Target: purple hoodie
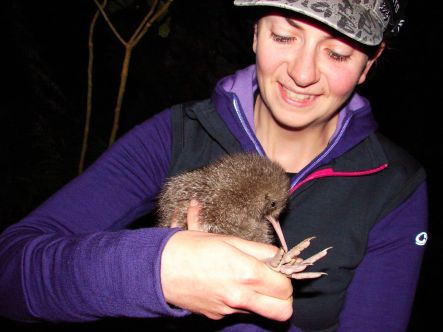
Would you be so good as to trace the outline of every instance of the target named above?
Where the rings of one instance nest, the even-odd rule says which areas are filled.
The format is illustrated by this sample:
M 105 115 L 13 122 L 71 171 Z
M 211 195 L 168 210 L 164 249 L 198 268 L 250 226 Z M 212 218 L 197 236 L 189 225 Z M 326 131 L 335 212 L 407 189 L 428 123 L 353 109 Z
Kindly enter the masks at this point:
M 171 155 L 171 111 L 167 109 L 136 127 L 124 136 L 80 176 L 72 181 L 24 219 L 4 231 L 0 237 L 0 315 L 22 321 L 44 320 L 85 322 L 105 317 L 182 317 L 188 315 L 187 311 L 170 307 L 163 297 L 160 279 L 160 259 L 164 245 L 177 230 L 160 228 L 126 229 L 134 220 L 152 210 L 156 197 L 169 171 Z M 423 184 L 401 206 L 381 220 L 371 231 L 366 254 L 358 269 L 350 286 L 341 316 L 340 331 L 401 331 L 406 329 L 417 282 L 424 246 L 427 217 L 425 184 Z M 217 110 L 245 151 L 264 153 L 254 133 L 253 110 L 253 95 L 256 88 L 255 66 L 251 66 L 221 81 L 214 91 L 213 102 Z M 355 94 L 341 111 L 339 124 L 327 149 L 291 181 L 293 188 L 319 165 L 327 163 L 359 142 L 376 129 L 367 100 Z M 395 279 L 400 269 L 405 280 L 400 283 Z M 230 328 L 244 331 L 246 326 L 237 325 Z M 393 261 L 397 263 L 386 267 L 385 261 Z M 383 309 L 389 307 L 389 318 Z M 248 330 L 257 328 L 248 324 Z

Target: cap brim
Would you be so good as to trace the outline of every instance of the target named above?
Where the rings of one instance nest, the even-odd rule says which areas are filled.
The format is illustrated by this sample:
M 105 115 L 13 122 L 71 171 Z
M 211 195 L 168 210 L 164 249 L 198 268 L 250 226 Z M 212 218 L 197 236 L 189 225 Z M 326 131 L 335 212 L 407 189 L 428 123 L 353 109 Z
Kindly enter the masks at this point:
M 373 9 L 368 5 L 353 3 L 345 6 L 343 0 L 322 1 L 324 0 L 297 1 L 297 2 L 286 0 L 235 0 L 233 5 L 240 6 L 251 6 L 274 7 L 289 10 L 309 17 L 319 21 L 346 36 L 362 44 L 372 46 L 378 45 L 382 42 L 385 25 L 382 19 L 378 17 Z

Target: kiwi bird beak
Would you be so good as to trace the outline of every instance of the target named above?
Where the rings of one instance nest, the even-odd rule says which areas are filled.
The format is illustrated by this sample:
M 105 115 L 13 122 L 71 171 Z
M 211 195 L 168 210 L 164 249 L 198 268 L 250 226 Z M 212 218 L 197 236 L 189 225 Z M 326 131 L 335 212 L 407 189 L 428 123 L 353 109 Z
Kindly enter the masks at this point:
M 282 231 L 280 224 L 278 220 L 271 216 L 266 216 L 267 220 L 270 222 L 274 229 L 279 239 L 280 243 L 283 248 L 285 252 L 288 252 L 288 248 Z

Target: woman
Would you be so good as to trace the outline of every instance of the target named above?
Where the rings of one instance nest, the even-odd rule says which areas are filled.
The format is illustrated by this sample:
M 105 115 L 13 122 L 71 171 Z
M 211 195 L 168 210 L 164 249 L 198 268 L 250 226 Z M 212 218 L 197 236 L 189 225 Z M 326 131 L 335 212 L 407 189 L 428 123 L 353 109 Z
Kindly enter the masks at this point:
M 256 64 L 220 81 L 211 100 L 177 106 L 160 113 L 128 133 L 81 176 L 70 183 L 22 221 L 8 228 L 0 237 L 1 291 L 4 300 L 0 306 L 1 314 L 19 320 L 87 321 L 105 317 L 183 317 L 194 311 L 215 320 L 234 313 L 255 313 L 267 319 L 259 321 L 255 315 L 236 315 L 211 327 L 243 330 L 247 328 L 284 329 L 314 331 L 402 331 L 406 329 L 417 282 L 426 235 L 426 191 L 424 170 L 410 156 L 377 132 L 368 101 L 354 92 L 356 86 L 364 82 L 367 74 L 384 49 L 383 32 L 396 29 L 398 25 L 391 25 L 398 2 L 391 8 L 381 1 L 270 1 L 236 0 L 236 5 L 263 6 L 266 10 L 255 26 L 253 49 L 256 54 Z M 289 279 L 269 269 L 263 261 L 274 255 L 276 248 L 231 237 L 172 229 L 145 228 L 136 230 L 124 230 L 136 219 L 152 210 L 157 195 L 166 177 L 207 164 L 225 154 L 239 151 L 258 153 L 280 163 L 291 177 L 291 195 L 287 210 L 281 221 L 289 247 L 314 234 L 317 238 L 303 254 L 307 256 L 329 246 L 334 246 L 328 256 L 315 264 L 315 270 L 327 272 L 327 277 L 291 284 Z M 198 220 L 198 202 L 191 202 L 187 219 Z M 290 319 L 287 325 L 272 324 Z

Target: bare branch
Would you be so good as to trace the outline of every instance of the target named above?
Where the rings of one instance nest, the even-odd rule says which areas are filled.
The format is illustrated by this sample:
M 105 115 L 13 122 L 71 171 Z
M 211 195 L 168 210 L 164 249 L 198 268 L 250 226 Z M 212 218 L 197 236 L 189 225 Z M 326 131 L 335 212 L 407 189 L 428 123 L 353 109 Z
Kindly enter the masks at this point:
M 114 117 L 113 124 L 109 141 L 109 147 L 113 144 L 117 136 L 119 125 L 121 110 L 122 105 L 128 76 L 130 60 L 132 51 L 132 47 L 128 46 L 125 51 L 125 54 L 121 71 L 119 89 L 116 104 L 114 111 Z
M 157 7 L 158 3 L 158 0 L 154 0 L 154 2 L 150 10 L 147 15 L 143 18 L 142 22 L 140 23 L 136 30 L 133 34 L 129 41 L 130 44 L 134 43 L 135 38 L 136 39 L 140 32 L 143 28 L 154 12 Z M 137 43 L 133 44 L 134 45 Z
M 119 126 L 121 110 L 127 82 L 129 70 L 129 66 L 133 48 L 141 39 L 156 20 L 167 11 L 173 0 L 169 0 L 158 8 L 159 1 L 155 0 L 149 11 L 137 28 L 128 42 L 123 39 L 114 26 L 104 9 L 106 5 L 106 0 L 101 4 L 96 0 L 94 1 L 98 8 L 98 10 L 103 17 L 114 34 L 125 47 L 125 54 L 121 70 L 120 78 L 120 82 L 114 113 L 114 117 L 113 124 L 109 141 L 109 146 L 112 145 L 116 138 Z M 90 50 L 88 68 L 88 92 L 85 131 L 82 149 L 81 161 L 79 167 L 79 173 L 83 170 L 84 157 L 86 149 L 88 136 L 90 116 L 92 105 L 91 97 L 92 93 L 92 63 L 93 59 L 92 46 L 92 33 L 98 17 L 98 13 L 95 14 L 93 23 L 91 23 L 90 38 Z
M 172 4 L 173 0 L 168 0 L 157 12 L 145 25 L 142 31 L 136 38 L 133 45 L 135 46 L 140 40 L 148 30 L 153 23 L 154 22 L 162 15 L 166 12 L 170 5 Z
M 103 6 L 97 1 L 99 0 L 94 0 L 100 12 L 107 23 L 109 27 L 114 34 L 117 38 L 125 47 L 127 46 L 127 42 L 123 39 L 116 29 L 112 23 L 110 19 L 106 13 L 104 9 L 105 6 Z
M 89 54 L 88 61 L 88 68 L 87 73 L 88 77 L 87 86 L 87 97 L 86 106 L 85 121 L 83 137 L 82 146 L 79 164 L 78 169 L 79 174 L 83 172 L 84 168 L 86 154 L 89 136 L 90 121 L 92 112 L 92 89 L 93 85 L 92 81 L 93 69 L 94 51 L 93 37 L 96 23 L 100 14 L 100 10 L 97 10 L 91 22 L 89 30 L 88 43 L 88 50 Z M 107 4 L 107 0 L 104 0 L 102 5 L 103 9 Z
M 109 141 L 109 147 L 113 144 L 117 136 L 119 125 L 122 104 L 126 86 L 128 76 L 130 60 L 133 48 L 137 44 L 147 31 L 154 21 L 158 19 L 169 7 L 173 0 L 168 1 L 160 8 L 156 12 L 154 16 L 152 16 L 156 8 L 158 1 L 156 0 L 148 13 L 143 20 L 144 25 L 141 24 L 131 38 L 129 42 L 125 46 L 125 55 L 121 71 L 121 77 L 117 100 L 116 105 L 114 111 L 114 116 L 113 125 Z M 143 28 L 141 32 L 137 33 L 142 25 Z M 151 18 L 148 20 L 149 16 Z

